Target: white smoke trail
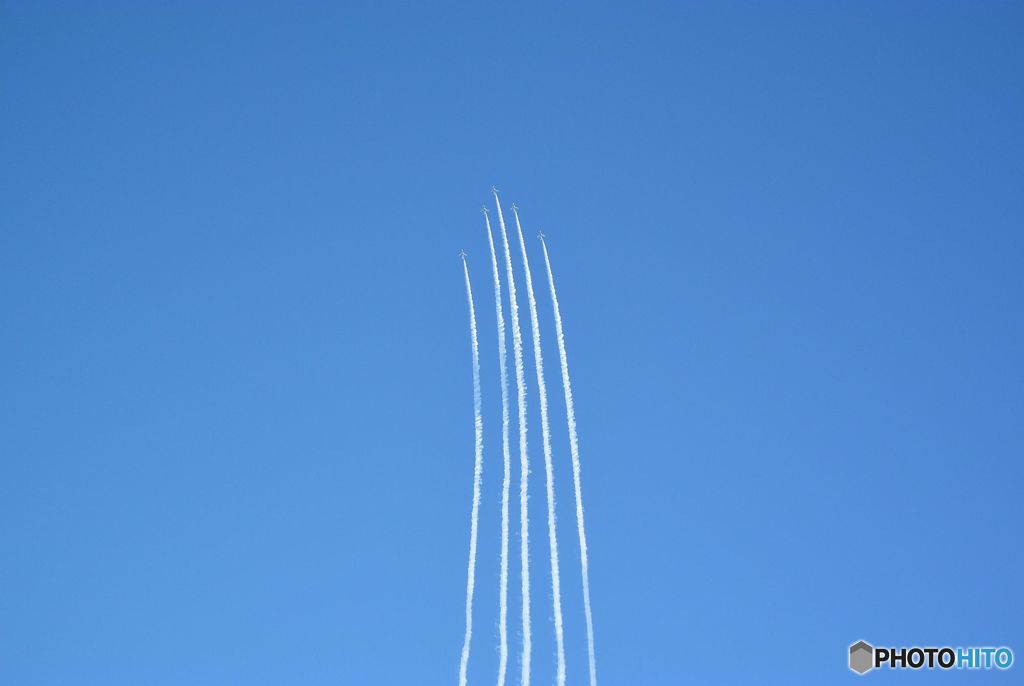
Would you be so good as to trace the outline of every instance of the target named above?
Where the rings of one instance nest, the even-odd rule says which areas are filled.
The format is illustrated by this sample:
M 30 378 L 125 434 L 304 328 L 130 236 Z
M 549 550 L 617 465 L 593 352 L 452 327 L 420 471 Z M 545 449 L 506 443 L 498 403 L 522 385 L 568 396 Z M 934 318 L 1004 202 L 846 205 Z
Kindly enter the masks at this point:
M 499 664 L 497 686 L 505 686 L 508 650 L 507 641 L 507 600 L 509 525 L 509 498 L 511 471 L 511 463 L 509 437 L 509 408 L 505 322 L 503 312 L 499 271 L 491 226 L 485 208 L 484 213 L 491 259 L 494 284 L 498 339 L 502 418 L 503 477 L 501 507 L 501 538 L 499 592 Z
M 555 515 L 554 479 L 547 408 L 546 387 L 543 374 L 543 364 L 538 317 L 528 258 L 517 209 L 514 204 L 513 209 L 523 261 L 532 328 L 534 357 L 539 393 L 546 480 L 548 528 L 552 579 L 553 609 L 555 626 L 557 667 L 556 680 L 557 686 L 564 686 L 566 675 L 564 647 L 563 624 L 560 595 L 560 580 Z
M 472 608 L 474 591 L 479 507 L 483 460 L 483 429 L 481 407 L 479 352 L 474 304 L 467 263 L 463 254 L 463 261 L 469 311 L 472 354 L 475 443 L 475 453 L 470 541 L 466 597 L 466 627 L 460 665 L 459 682 L 460 686 L 466 686 L 466 677 L 472 633 Z
M 520 459 L 521 474 L 520 479 L 521 580 L 523 645 L 521 660 L 521 686 L 529 686 L 532 644 L 531 634 L 529 556 L 528 535 L 528 485 L 529 465 L 527 445 L 526 392 L 522 351 L 522 340 L 519 319 L 516 289 L 507 234 L 501 206 L 496 191 L 494 192 L 506 261 L 513 339 L 514 362 L 517 390 Z
M 573 401 L 561 315 L 546 243 L 541 235 L 541 240 L 552 301 L 560 360 L 566 408 L 575 493 L 577 525 L 580 549 L 583 594 L 588 646 L 590 686 L 596 686 L 596 666 L 589 584 L 588 559 L 582 499 L 581 474 L 577 432 Z

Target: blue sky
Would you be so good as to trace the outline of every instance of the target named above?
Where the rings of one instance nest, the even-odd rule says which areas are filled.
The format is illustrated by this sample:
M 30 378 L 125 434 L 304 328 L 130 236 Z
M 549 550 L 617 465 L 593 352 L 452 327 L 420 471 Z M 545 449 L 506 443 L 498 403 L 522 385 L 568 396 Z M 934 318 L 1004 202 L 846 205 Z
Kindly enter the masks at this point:
M 1010 2 L 448 4 L 5 2 L 0 9 L 0 371 L 0 683 L 34 685 L 455 684 L 461 643 L 473 436 L 468 334 L 459 249 L 468 250 L 481 326 L 486 445 L 472 684 L 492 683 L 496 669 L 499 425 L 493 301 L 480 208 L 492 183 L 520 207 L 535 270 L 544 229 L 559 283 L 580 425 L 600 684 L 854 684 L 845 662 L 849 643 L 1008 645 L 1024 660 L 1022 519 L 1024 216 L 1024 10 Z M 583 684 L 586 663 L 567 443 L 546 286 L 538 291 L 551 400 L 570 684 Z M 531 399 L 535 684 L 553 684 L 554 662 L 536 396 Z M 959 674 L 956 683 L 1009 683 L 1014 674 Z M 919 682 L 938 675 L 872 674 L 871 680 Z

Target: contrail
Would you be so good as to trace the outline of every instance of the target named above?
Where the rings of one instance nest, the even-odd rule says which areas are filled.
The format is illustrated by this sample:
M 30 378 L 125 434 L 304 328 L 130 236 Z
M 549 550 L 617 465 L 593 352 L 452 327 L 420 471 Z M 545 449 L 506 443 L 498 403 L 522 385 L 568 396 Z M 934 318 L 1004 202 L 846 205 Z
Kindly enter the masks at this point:
M 472 633 L 472 610 L 475 578 L 478 520 L 483 460 L 483 428 L 481 406 L 479 351 L 474 304 L 468 268 L 464 252 L 462 256 L 469 309 L 473 375 L 474 424 L 475 432 L 475 455 L 469 557 L 467 579 L 466 602 L 466 627 L 460 665 L 459 682 L 460 686 L 466 686 L 466 677 Z
M 492 188 L 495 198 L 506 261 L 513 339 L 514 362 L 517 390 L 520 459 L 521 473 L 520 479 L 521 577 L 523 644 L 521 662 L 521 686 L 529 686 L 532 643 L 531 636 L 530 603 L 529 553 L 528 540 L 528 483 L 529 465 L 527 445 L 526 392 L 522 354 L 522 341 L 518 310 L 515 282 L 505 224 L 497 190 Z
M 509 440 L 509 406 L 507 368 L 506 338 L 498 263 L 489 218 L 485 207 L 484 213 L 493 274 L 498 338 L 502 417 L 503 476 L 501 508 L 501 535 L 499 597 L 499 653 L 498 686 L 505 686 L 508 650 L 507 641 L 507 602 L 509 523 L 509 498 L 511 471 L 511 462 Z
M 589 582 L 587 546 L 584 523 L 584 513 L 582 499 L 581 474 L 577 432 L 570 378 L 561 316 L 550 261 L 543 234 L 540 235 L 552 301 L 560 360 L 569 435 L 575 493 L 577 525 L 580 549 L 583 595 L 588 647 L 590 686 L 596 686 L 596 666 Z
M 517 209 L 513 204 L 512 209 L 514 214 L 523 261 L 532 328 L 535 365 L 539 392 L 542 435 L 545 465 L 547 500 L 547 513 L 552 581 L 553 605 L 556 641 L 557 669 L 556 680 L 557 686 L 564 686 L 566 677 L 562 612 L 560 594 L 560 580 L 555 515 L 554 479 L 551 450 L 546 390 L 543 373 L 543 365 L 538 318 L 530 268 Z

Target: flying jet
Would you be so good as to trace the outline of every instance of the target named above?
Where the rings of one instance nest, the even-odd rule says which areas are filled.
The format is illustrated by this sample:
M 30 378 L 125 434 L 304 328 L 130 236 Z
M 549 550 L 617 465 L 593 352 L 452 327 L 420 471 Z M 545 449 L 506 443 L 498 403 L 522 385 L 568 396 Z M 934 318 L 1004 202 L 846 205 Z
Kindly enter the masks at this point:
M 463 259 L 464 260 L 465 259 L 467 255 L 466 251 L 462 250 L 460 250 L 459 253 L 459 257 Z
M 511 206 L 511 209 L 514 211 L 516 211 L 518 208 L 516 204 L 514 202 Z
M 498 189 L 494 186 L 492 184 L 491 192 L 495 194 L 496 196 L 499 192 Z
M 542 241 L 545 237 L 545 235 L 542 231 L 538 233 L 538 239 L 539 237 Z
M 486 215 L 487 213 L 488 215 L 488 210 L 485 205 L 484 207 L 481 208 L 481 212 Z

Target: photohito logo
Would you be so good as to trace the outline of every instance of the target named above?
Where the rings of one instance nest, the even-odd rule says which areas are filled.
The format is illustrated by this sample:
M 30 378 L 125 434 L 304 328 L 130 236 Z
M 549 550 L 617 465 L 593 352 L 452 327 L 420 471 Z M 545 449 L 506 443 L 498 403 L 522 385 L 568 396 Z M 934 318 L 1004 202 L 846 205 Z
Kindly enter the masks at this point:
M 858 674 L 864 674 L 872 669 L 885 666 L 891 669 L 928 669 L 989 670 L 993 669 L 1004 670 L 1008 669 L 1013 665 L 1014 657 L 1012 650 L 1007 647 L 874 647 L 862 640 L 849 646 L 849 668 Z

